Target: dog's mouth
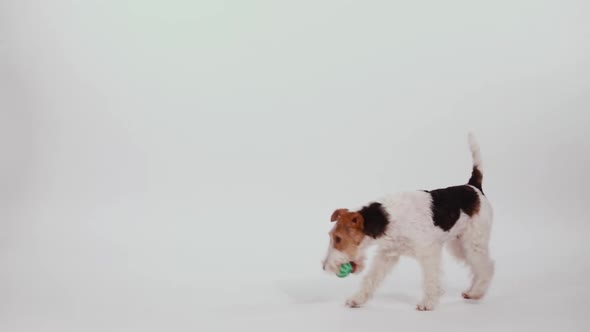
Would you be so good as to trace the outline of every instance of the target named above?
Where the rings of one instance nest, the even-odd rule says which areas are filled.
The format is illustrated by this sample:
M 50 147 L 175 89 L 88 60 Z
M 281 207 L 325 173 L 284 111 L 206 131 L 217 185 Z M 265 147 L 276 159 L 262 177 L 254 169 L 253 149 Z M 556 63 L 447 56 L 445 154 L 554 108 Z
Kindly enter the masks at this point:
M 351 273 L 355 273 L 357 270 L 357 264 L 354 262 L 350 262 L 352 269 Z

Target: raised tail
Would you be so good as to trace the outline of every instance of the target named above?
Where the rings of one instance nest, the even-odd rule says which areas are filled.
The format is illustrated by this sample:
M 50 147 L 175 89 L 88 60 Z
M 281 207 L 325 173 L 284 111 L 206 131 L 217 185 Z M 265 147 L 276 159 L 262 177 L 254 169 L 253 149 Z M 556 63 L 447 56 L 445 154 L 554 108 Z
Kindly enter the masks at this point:
M 480 148 L 474 134 L 470 132 L 468 136 L 468 141 L 470 149 L 472 155 L 473 163 L 472 173 L 470 178 L 468 184 L 473 186 L 480 190 L 483 194 L 482 184 L 483 176 L 483 167 L 481 157 Z

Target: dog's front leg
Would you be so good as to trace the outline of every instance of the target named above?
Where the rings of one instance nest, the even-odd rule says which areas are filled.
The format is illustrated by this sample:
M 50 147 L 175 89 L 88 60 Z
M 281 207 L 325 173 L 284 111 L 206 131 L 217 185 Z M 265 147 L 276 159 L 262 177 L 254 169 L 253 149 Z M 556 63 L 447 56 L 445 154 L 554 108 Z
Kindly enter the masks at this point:
M 399 255 L 385 252 L 381 252 L 376 255 L 368 272 L 364 277 L 360 289 L 351 297 L 346 301 L 346 305 L 352 308 L 361 306 L 367 302 L 374 294 L 376 290 L 387 275 L 391 271 L 393 267 L 399 260 Z

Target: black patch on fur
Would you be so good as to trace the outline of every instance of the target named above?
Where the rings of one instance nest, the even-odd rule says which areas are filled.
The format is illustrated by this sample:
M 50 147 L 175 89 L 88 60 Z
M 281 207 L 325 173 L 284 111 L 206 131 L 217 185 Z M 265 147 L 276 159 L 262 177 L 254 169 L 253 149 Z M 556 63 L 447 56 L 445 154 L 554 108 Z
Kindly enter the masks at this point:
M 369 236 L 376 239 L 384 234 L 389 223 L 389 216 L 383 207 L 381 203 L 374 202 L 369 205 L 362 208 L 359 212 L 362 216 L 364 220 L 364 233 Z
M 483 175 L 480 170 L 476 167 L 474 166 L 472 170 L 472 174 L 468 182 L 468 184 L 473 186 L 479 190 L 483 193 L 482 184 Z
M 471 187 L 466 185 L 462 185 L 428 191 L 432 198 L 431 210 L 434 224 L 443 230 L 448 232 L 455 224 L 459 218 L 462 210 L 467 215 L 472 216 L 479 212 L 480 202 L 477 192 Z

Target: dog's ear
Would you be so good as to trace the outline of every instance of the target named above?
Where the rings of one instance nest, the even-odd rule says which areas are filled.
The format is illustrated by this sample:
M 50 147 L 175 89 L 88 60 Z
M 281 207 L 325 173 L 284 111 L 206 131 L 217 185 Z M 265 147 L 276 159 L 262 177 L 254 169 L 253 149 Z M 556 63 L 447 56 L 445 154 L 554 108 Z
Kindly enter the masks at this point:
M 349 215 L 350 221 L 350 225 L 354 228 L 361 230 L 363 230 L 364 226 L 364 220 L 363 216 L 359 213 L 358 212 L 354 212 Z
M 342 216 L 347 213 L 348 213 L 348 209 L 338 209 L 334 211 L 331 217 L 331 222 L 333 222 L 339 220 L 341 216 Z

